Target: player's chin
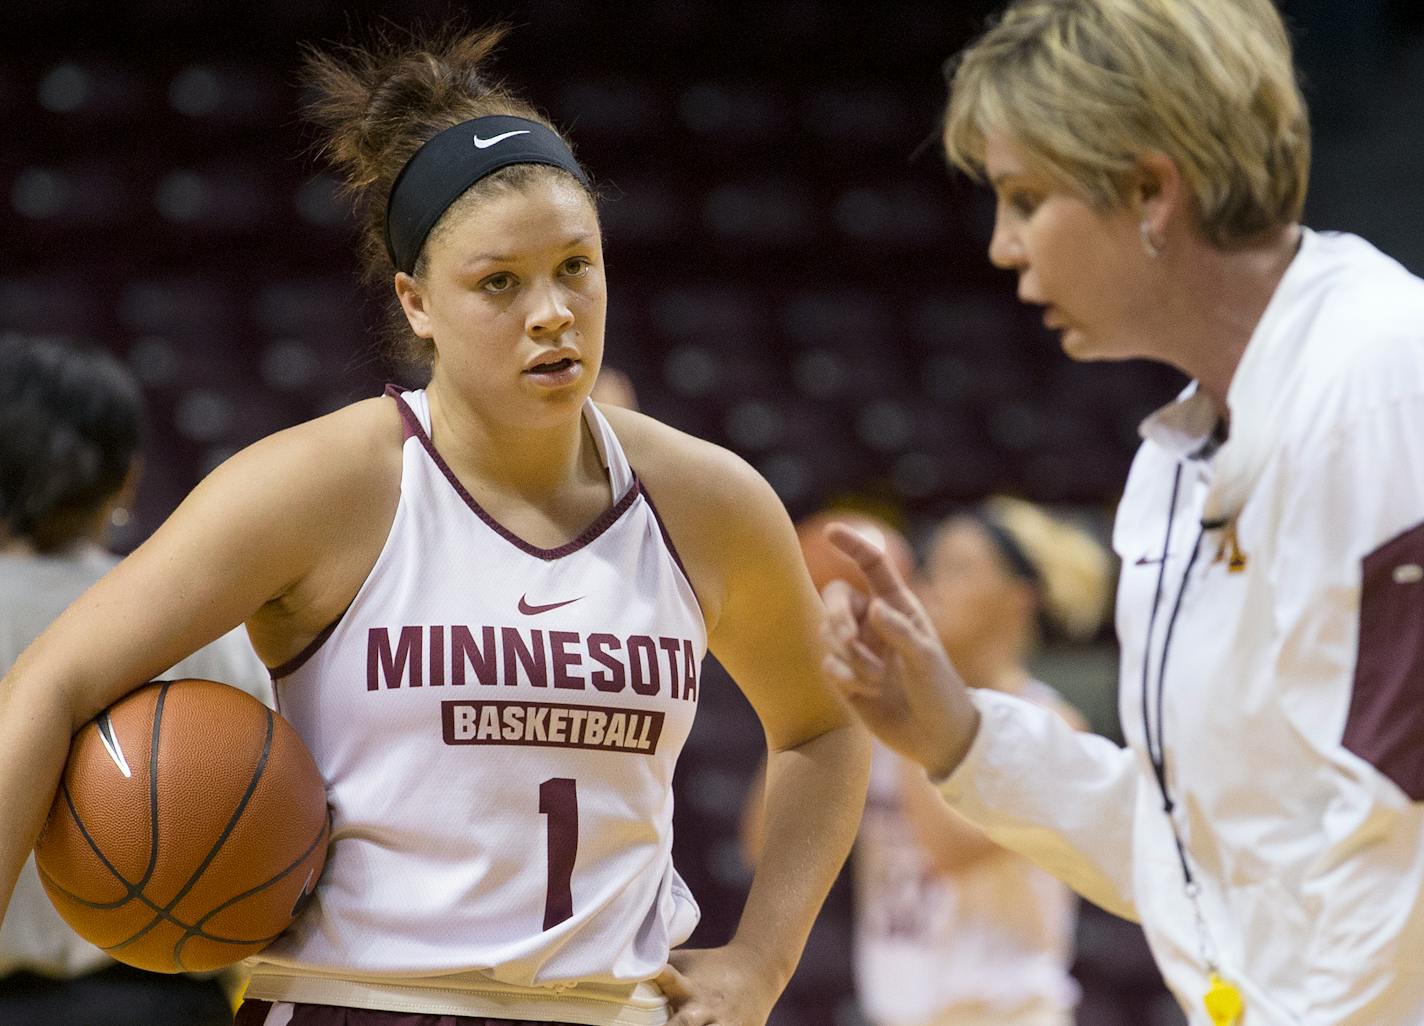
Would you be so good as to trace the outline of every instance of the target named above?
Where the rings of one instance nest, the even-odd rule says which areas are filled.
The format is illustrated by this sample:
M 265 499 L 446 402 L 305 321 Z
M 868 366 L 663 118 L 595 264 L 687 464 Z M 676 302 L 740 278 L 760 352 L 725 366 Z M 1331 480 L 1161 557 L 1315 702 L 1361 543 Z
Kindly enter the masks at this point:
M 1076 359 L 1092 359 L 1092 346 L 1082 331 L 1074 327 L 1066 327 L 1060 330 L 1060 345 L 1065 354 Z
M 1060 345 L 1063 352 L 1073 360 L 1087 362 L 1124 359 L 1127 355 L 1113 351 L 1113 347 L 1102 340 L 1075 327 L 1064 328 L 1060 337 Z

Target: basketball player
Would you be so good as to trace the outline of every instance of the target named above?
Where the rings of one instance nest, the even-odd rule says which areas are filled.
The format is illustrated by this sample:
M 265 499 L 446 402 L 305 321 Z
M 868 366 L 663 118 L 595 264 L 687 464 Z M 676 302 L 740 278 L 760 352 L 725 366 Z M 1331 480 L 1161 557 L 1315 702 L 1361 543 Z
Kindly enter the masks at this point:
M 361 202 L 367 274 L 392 284 L 404 331 L 431 368 L 429 387 L 369 399 L 261 441 L 215 470 L 144 545 L 79 600 L 22 657 L 0 687 L 0 896 L 4 896 L 38 831 L 72 731 L 99 710 L 202 643 L 243 621 L 275 679 L 282 710 L 305 739 L 328 783 L 333 825 L 330 863 L 294 928 L 255 961 L 242 1025 L 527 1023 L 761 1026 L 794 967 L 815 913 L 850 845 L 863 798 L 869 744 L 820 670 L 822 606 L 803 568 L 789 519 L 769 486 L 737 457 L 634 412 L 588 402 L 603 354 L 606 291 L 599 219 L 587 174 L 544 118 L 488 76 L 486 57 L 500 36 L 493 30 L 429 43 L 313 55 L 309 69 L 327 150 Z M 697 708 L 701 657 L 710 646 L 760 714 L 771 753 L 767 851 L 734 939 L 721 949 L 673 952 L 697 922 L 698 908 L 670 863 L 671 771 Z
M 6 669 L 62 610 L 119 561 L 105 547 L 111 526 L 124 520 L 137 484 L 141 455 L 142 398 L 137 382 L 115 358 L 52 341 L 9 337 L 0 339 L 0 669 Z M 0 1022 L 10 1026 L 66 1026 L 102 1022 L 109 1026 L 218 1026 L 231 1020 L 231 1010 L 221 980 L 149 973 L 120 964 L 73 933 L 53 909 L 31 859 L 22 870 L 0 932 Z M 269 677 L 243 635 L 234 632 L 215 641 L 164 674 L 168 678 L 198 677 L 232 683 L 271 705 Z
M 1129 748 L 1122 751 L 1009 694 L 964 688 L 921 606 L 874 551 L 847 531 L 836 536 L 870 571 L 875 601 L 855 601 L 843 586 L 829 596 L 838 648 L 828 664 L 879 736 L 927 769 L 953 808 L 1109 910 L 1141 920 L 1166 980 L 1195 1023 L 1415 1026 L 1424 1016 L 1424 572 L 1424 283 L 1359 238 L 1302 228 L 1310 136 L 1285 29 L 1271 0 L 1019 0 L 957 61 L 944 136 L 952 161 L 989 179 L 999 199 L 990 260 L 1017 273 L 1019 297 L 1040 307 L 1074 359 L 1155 358 L 1194 379 L 1178 399 L 1147 420 L 1117 517 L 1114 542 L 1122 561 L 1116 616 L 1122 654 L 1120 708 Z
M 874 1026 L 1071 1026 L 1079 989 L 1069 973 L 1077 908 L 1070 890 L 1022 856 L 1002 848 L 944 804 L 918 765 L 881 746 L 876 746 L 867 804 L 855 849 L 855 971 L 859 1002 Z M 997 497 L 972 510 L 945 520 L 930 537 L 918 590 L 935 631 L 969 686 L 1016 696 L 1052 711 L 1079 730 L 1086 724 L 1055 690 L 1031 676 L 1026 664 L 1045 632 L 1063 641 L 1093 636 L 1108 600 L 1108 557 L 1089 535 L 1030 504 Z
M 1000 847 L 944 804 L 917 764 L 878 744 L 874 750 L 869 793 L 854 851 L 854 950 L 856 993 L 862 1009 L 874 1026 L 1070 1026 L 1079 989 L 1069 973 L 1077 908 L 1070 890 L 1023 857 Z M 1025 665 L 1045 633 L 1063 641 L 1088 639 L 1097 631 L 1108 600 L 1108 556 L 1089 534 L 1028 503 L 1000 496 L 942 522 L 930 536 L 916 588 L 938 637 L 969 684 L 1024 698 L 1051 710 L 1081 730 L 1082 717 L 1053 689 L 1032 677 Z M 821 529 L 835 514 L 809 517 L 801 534 L 814 581 L 823 585 L 840 575 L 853 582 L 861 575 L 852 564 L 848 575 L 831 565 Z M 897 571 L 908 577 L 908 545 L 886 524 L 877 527 Z M 759 833 L 759 803 L 752 803 L 747 819 L 750 834 Z M 867 523 L 858 515 L 850 523 L 865 537 Z

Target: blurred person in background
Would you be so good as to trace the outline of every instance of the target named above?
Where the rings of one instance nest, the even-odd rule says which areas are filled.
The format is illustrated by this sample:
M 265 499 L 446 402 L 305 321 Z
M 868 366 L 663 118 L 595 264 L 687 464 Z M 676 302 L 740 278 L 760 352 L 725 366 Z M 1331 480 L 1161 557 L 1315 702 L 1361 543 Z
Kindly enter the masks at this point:
M 1079 989 L 1070 975 L 1077 902 L 1070 890 L 1025 858 L 1001 847 L 945 805 L 918 765 L 877 744 L 872 761 L 870 789 L 854 852 L 854 967 L 858 1001 L 873 1026 L 1069 1026 Z M 1043 640 L 1085 641 L 1097 634 L 1108 603 L 1110 560 L 1089 533 L 1025 501 L 998 496 L 941 522 L 929 537 L 923 569 L 916 574 L 910 544 L 889 524 L 863 514 L 819 513 L 797 524 L 808 565 L 819 588 L 838 578 L 867 587 L 859 568 L 825 540 L 824 529 L 831 521 L 847 524 L 885 553 L 902 576 L 913 577 L 932 624 L 969 685 L 1016 696 L 1050 710 L 1080 730 L 1084 719 L 1052 688 L 1034 678 L 1027 665 Z M 759 846 L 759 790 L 753 787 L 744 822 L 744 847 L 753 858 Z
M 857 993 L 874 1026 L 1069 1026 L 1079 989 L 1070 975 L 1077 902 L 1069 889 L 1023 857 L 1000 846 L 946 806 L 917 764 L 877 745 L 866 811 L 855 850 Z M 1086 726 L 1081 716 L 1055 690 L 1033 677 L 1027 665 L 1043 640 L 1083 641 L 1096 635 L 1108 602 L 1109 559 L 1089 534 L 1029 503 L 1001 496 L 944 521 L 931 536 L 917 587 L 935 630 L 969 686 L 1016 696 L 1052 711 L 1076 729 Z
M 640 410 L 632 380 L 628 374 L 619 369 L 605 365 L 600 370 L 597 380 L 589 397 L 596 402 L 635 411 Z
M 1149 418 L 1116 515 L 1120 710 L 1127 748 L 1069 729 L 1060 719 L 1012 695 L 965 687 L 923 606 L 878 552 L 849 530 L 831 529 L 868 575 L 872 596 L 830 585 L 832 674 L 879 737 L 924 767 L 946 801 L 1000 843 L 1024 853 L 1104 908 L 1141 921 L 1165 979 L 1193 1023 L 1254 1026 L 1419 1026 L 1424 1016 L 1424 662 L 1424 282 L 1359 237 L 1302 227 L 1311 138 L 1285 27 L 1271 0 L 1017 0 L 954 64 L 944 143 L 953 163 L 991 183 L 999 202 L 989 259 L 1017 275 L 1019 299 L 1037 306 L 1075 360 L 1147 358 L 1177 367 L 1193 380 L 1177 399 Z
M 113 356 L 51 340 L 5 337 L 0 338 L 0 674 L 8 670 L 23 649 L 85 590 L 119 561 L 105 546 L 112 527 L 125 523 L 138 485 L 142 457 L 142 396 L 137 382 Z M 73 933 L 50 905 L 31 857 L 25 865 L 0 930 L 0 1022 L 8 1026 L 210 1026 L 232 1022 L 227 992 L 237 984 L 236 974 L 204 977 L 150 973 L 120 964 Z M 235 685 L 271 705 L 267 672 L 239 628 L 170 669 L 167 678 L 198 677 Z

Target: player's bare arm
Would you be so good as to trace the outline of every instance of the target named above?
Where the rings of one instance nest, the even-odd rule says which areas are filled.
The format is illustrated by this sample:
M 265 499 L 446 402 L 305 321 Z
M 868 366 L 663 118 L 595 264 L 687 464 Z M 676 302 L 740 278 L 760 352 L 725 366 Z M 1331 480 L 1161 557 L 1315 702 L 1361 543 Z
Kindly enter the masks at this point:
M 814 917 L 851 845 L 861 812 L 868 770 L 868 742 L 820 671 L 823 652 L 819 637 L 823 611 L 807 573 L 790 519 L 769 485 L 741 459 L 720 448 L 623 411 L 609 413 L 677 545 L 708 616 L 710 648 L 740 686 L 762 721 L 769 749 L 764 847 L 738 933 L 725 950 L 675 952 L 662 983 L 688 1020 L 711 1009 L 723 1025 L 760 1024 L 795 967 Z
M 389 473 L 381 466 L 378 416 L 364 404 L 266 438 L 233 457 L 204 480 L 150 539 L 85 593 L 26 651 L 0 683 L 0 749 L 7 752 L 10 766 L 27 766 L 29 773 L 0 775 L 0 885 L 0 910 L 7 904 L 13 882 L 38 833 L 58 780 L 73 732 L 114 701 L 249 618 L 265 627 L 259 653 L 270 661 L 294 652 L 341 611 L 343 553 L 370 548 L 371 531 L 384 505 L 393 508 L 398 488 L 399 428 L 389 441 L 396 471 Z M 365 492 L 370 504 L 353 504 L 341 497 Z

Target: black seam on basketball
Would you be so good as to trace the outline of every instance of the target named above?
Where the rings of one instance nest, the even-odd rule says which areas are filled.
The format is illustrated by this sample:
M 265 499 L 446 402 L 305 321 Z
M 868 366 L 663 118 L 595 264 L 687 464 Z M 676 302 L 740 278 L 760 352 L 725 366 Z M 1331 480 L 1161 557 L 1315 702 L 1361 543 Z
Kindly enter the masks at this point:
M 139 894 L 140 885 L 127 880 L 107 858 L 102 851 L 82 820 L 67 786 L 67 781 L 61 781 L 61 792 L 65 800 L 68 810 L 81 834 L 90 848 L 103 865 L 127 890 L 125 897 L 115 903 L 93 903 L 76 897 L 75 900 L 96 909 L 110 909 L 119 907 Z
M 158 781 L 162 716 L 167 693 L 173 682 L 162 680 L 156 700 L 151 725 L 151 736 L 149 758 L 150 851 L 148 864 L 142 877 L 134 886 L 134 896 L 157 913 L 152 920 L 135 934 L 126 940 L 101 949 L 107 951 L 116 950 L 129 944 L 140 938 L 165 919 L 164 911 L 142 893 L 156 868 L 158 856 L 159 824 L 158 817 Z
M 289 865 L 267 880 L 231 898 L 217 906 L 197 921 L 189 931 L 195 935 L 200 935 L 213 939 L 221 939 L 204 932 L 203 925 L 211 918 L 232 905 L 274 885 L 295 871 L 321 843 L 328 833 L 328 824 L 324 821 L 316 836 L 306 849 Z
M 149 864 L 138 885 L 141 890 L 150 880 L 157 864 L 159 835 L 158 802 L 158 776 L 160 752 L 161 722 L 167 694 L 172 682 L 165 682 L 161 684 L 155 704 L 151 730 L 151 745 L 149 763 L 150 811 L 150 851 Z
M 271 709 L 266 709 L 267 731 L 263 748 L 251 779 L 243 795 L 224 829 L 207 855 L 175 896 L 166 906 L 159 908 L 151 901 L 139 895 L 156 913 L 155 918 L 132 936 L 114 945 L 104 947 L 104 951 L 113 951 L 131 944 L 140 939 L 161 922 L 168 921 L 187 930 L 191 929 L 191 924 L 185 923 L 173 916 L 170 911 L 189 892 L 218 853 L 240 818 L 255 791 L 263 773 L 270 753 L 274 730 L 274 718 Z M 157 756 L 156 749 L 149 760 L 156 764 Z
M 227 900 L 210 911 L 191 926 L 187 927 L 184 936 L 175 943 L 174 960 L 182 969 L 181 950 L 190 938 L 196 937 L 221 943 L 242 944 L 267 943 L 281 935 L 282 930 L 270 937 L 245 940 L 224 937 L 207 932 L 202 926 L 211 918 L 232 905 L 277 883 L 299 868 L 329 834 L 329 817 L 324 817 L 321 828 L 309 846 L 289 865 L 267 880 Z
M 136 898 L 142 902 L 142 895 L 129 894 L 119 901 L 110 903 L 95 902 L 82 898 L 70 891 L 56 880 L 50 873 L 36 863 L 36 867 L 41 876 L 47 881 L 50 888 L 58 892 L 75 903 L 91 909 L 104 911 L 116 909 Z

